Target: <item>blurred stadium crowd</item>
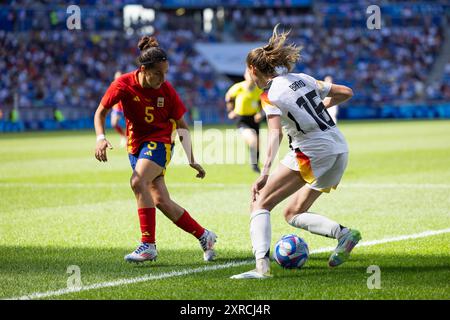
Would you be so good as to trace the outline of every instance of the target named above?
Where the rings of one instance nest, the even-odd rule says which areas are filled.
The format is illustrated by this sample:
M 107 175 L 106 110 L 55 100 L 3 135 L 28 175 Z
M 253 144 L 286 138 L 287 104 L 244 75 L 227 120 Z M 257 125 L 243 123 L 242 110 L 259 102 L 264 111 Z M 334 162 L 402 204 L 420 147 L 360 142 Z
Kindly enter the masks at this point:
M 335 82 L 350 85 L 356 94 L 350 103 L 354 108 L 378 108 L 386 106 L 394 107 L 415 104 L 437 105 L 450 101 L 450 58 L 444 63 L 443 74 L 437 81 L 431 81 L 430 75 L 446 41 L 450 41 L 446 35 L 447 21 L 450 6 L 444 1 L 415 1 L 406 6 L 403 2 L 390 1 L 383 8 L 382 29 L 369 31 L 366 26 L 368 2 L 363 0 L 345 3 L 334 1 L 301 1 L 301 6 L 287 9 L 282 1 L 272 1 L 277 7 L 239 6 L 239 1 L 234 0 L 223 11 L 223 17 L 214 21 L 211 32 L 202 31 L 202 21 L 197 21 L 199 9 L 181 11 L 164 7 L 161 1 L 144 1 L 145 5 L 157 8 L 152 28 L 161 44 L 168 52 L 171 64 L 169 77 L 190 110 L 190 117 L 214 123 L 225 121 L 224 93 L 232 83 L 229 79 L 217 73 L 208 62 L 194 47 L 196 42 L 235 42 L 266 41 L 276 23 L 292 30 L 291 41 L 303 46 L 303 60 L 295 69 L 321 78 L 331 74 Z M 132 26 L 134 33 L 124 32 L 122 6 L 132 1 L 106 1 L 96 0 L 74 1 L 82 6 L 82 30 L 66 30 L 67 11 L 65 1 L 50 1 L 37 1 L 19 0 L 0 7 L 0 121 L 14 118 L 13 108 L 17 106 L 25 127 L 35 130 L 42 127 L 42 121 L 51 120 L 54 110 L 63 108 L 67 120 L 85 119 L 84 123 L 76 123 L 80 127 L 91 127 L 89 120 L 116 71 L 128 72 L 136 68 L 135 59 L 138 54 L 136 44 L 142 30 L 148 30 L 146 21 L 135 21 Z

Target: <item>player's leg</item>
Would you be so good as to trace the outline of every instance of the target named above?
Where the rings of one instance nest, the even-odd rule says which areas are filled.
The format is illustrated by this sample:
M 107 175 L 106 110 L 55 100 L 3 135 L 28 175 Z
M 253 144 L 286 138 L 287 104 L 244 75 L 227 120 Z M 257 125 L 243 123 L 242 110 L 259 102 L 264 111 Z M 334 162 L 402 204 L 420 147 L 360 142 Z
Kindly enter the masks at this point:
M 258 123 L 256 123 L 253 119 L 252 124 L 252 128 L 254 131 L 256 135 L 256 168 L 252 168 L 257 172 L 260 173 L 259 165 L 260 151 L 260 138 L 259 140 L 260 124 Z
M 195 236 L 199 241 L 204 253 L 204 261 L 212 261 L 216 255 L 214 250 L 214 246 L 217 237 L 214 232 L 208 230 L 202 227 L 197 221 L 193 219 L 187 211 L 172 200 L 166 186 L 164 176 L 162 175 L 154 179 L 150 187 L 151 194 L 156 207 L 176 225 L 183 230 Z
M 112 110 L 111 115 L 111 125 L 115 130 L 115 128 L 118 124 L 120 119 L 119 120 L 119 116 L 117 112 L 118 111 Z
M 349 230 L 336 222 L 323 216 L 308 211 L 317 198 L 322 194 L 322 192 L 311 188 L 307 185 L 305 185 L 293 195 L 290 200 L 287 207 L 284 210 L 284 218 L 292 226 L 306 230 L 312 233 L 336 239 L 340 236 L 342 232 L 346 232 Z
M 258 164 L 259 159 L 258 158 L 259 153 L 258 136 L 255 130 L 251 128 L 245 127 L 247 128 L 241 128 L 241 134 L 244 140 L 249 147 L 250 153 L 250 160 L 252 168 L 255 172 L 259 173 L 260 171 Z
M 153 180 L 161 174 L 163 170 L 163 168 L 154 162 L 146 158 L 140 157 L 143 153 L 141 149 L 140 155 L 137 157 L 130 155 L 130 161 L 134 170 L 130 180 L 130 184 L 136 198 L 141 232 L 141 243 L 135 251 L 125 256 L 125 260 L 131 262 L 141 262 L 149 260 L 155 260 L 157 255 L 155 240 L 156 218 L 156 210 L 149 188 Z
M 122 117 L 120 112 L 112 112 L 111 117 L 111 125 L 119 135 L 124 136 L 125 136 L 125 132 L 120 125 L 121 116 Z
M 120 125 L 120 121 L 122 116 L 121 113 L 114 110 L 113 110 L 111 114 L 111 125 L 118 134 L 120 135 L 121 139 L 120 146 L 123 147 L 125 146 L 126 142 L 126 136 L 125 132 L 121 126 Z
M 259 168 L 260 151 L 260 140 L 259 127 L 257 131 L 256 129 L 256 138 L 257 142 L 256 149 L 256 154 L 257 164 Z
M 313 186 L 307 185 L 304 186 L 294 194 L 284 212 L 285 220 L 292 226 L 306 230 L 312 233 L 339 240 L 338 245 L 334 252 L 331 256 L 328 264 L 333 267 L 342 264 L 348 258 L 350 253 L 361 238 L 359 231 L 354 229 L 349 229 L 326 217 L 315 213 L 309 212 L 310 208 L 323 191 L 327 192 L 331 186 L 336 186 L 339 182 L 347 162 L 347 154 L 336 156 L 336 159 L 330 169 L 317 179 Z M 316 187 L 321 185 L 321 189 Z
M 160 176 L 162 173 L 164 168 L 163 168 L 154 162 L 148 159 L 140 158 L 137 162 L 134 170 L 130 180 L 130 184 L 136 198 L 138 207 L 140 208 L 147 207 L 154 207 L 154 203 L 149 187 L 152 184 L 156 177 Z
M 296 191 L 305 184 L 297 172 L 290 169 L 284 165 L 280 164 L 276 171 L 271 175 L 265 186 L 261 191 L 256 201 L 252 203 L 251 207 L 250 230 L 253 252 L 256 260 L 256 269 L 245 273 L 233 276 L 234 279 L 260 278 L 261 279 L 270 276 L 270 264 L 269 257 L 271 238 L 271 232 L 270 211 L 278 204 Z

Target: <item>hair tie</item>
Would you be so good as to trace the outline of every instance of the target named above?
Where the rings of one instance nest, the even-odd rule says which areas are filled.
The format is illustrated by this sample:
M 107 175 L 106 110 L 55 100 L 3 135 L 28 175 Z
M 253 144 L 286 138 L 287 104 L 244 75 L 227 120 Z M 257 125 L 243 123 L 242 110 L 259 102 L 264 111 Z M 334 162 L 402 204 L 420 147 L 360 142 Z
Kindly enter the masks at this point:
M 288 72 L 288 68 L 284 67 L 286 66 L 276 66 L 274 69 L 277 75 L 281 75 L 289 73 Z

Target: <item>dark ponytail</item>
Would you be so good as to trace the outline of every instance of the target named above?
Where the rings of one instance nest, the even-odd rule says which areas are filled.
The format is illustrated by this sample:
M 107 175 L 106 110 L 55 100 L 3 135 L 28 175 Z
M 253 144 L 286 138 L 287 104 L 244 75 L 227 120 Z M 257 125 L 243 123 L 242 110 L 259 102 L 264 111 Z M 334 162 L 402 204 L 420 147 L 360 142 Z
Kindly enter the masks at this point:
M 155 37 L 145 36 L 139 40 L 138 47 L 141 52 L 138 58 L 138 63 L 147 67 L 152 67 L 156 63 L 168 60 L 167 55 L 163 49 L 159 47 L 159 44 Z

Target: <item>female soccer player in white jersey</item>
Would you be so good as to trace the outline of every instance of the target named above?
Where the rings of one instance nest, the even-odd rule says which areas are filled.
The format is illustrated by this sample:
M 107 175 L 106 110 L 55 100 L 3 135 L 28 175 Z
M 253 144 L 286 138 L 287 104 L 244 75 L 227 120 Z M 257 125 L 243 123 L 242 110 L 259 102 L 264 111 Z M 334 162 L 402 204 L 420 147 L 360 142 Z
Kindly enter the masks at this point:
M 300 58 L 300 49 L 295 46 L 285 44 L 289 32 L 278 34 L 276 25 L 269 43 L 265 46 L 253 49 L 248 55 L 246 62 L 252 78 L 259 88 L 264 88 L 261 100 L 267 119 L 269 129 L 267 157 L 261 174 L 252 187 L 253 199 L 250 226 L 250 231 L 253 250 L 256 260 L 256 269 L 231 277 L 236 279 L 263 278 L 270 277 L 270 267 L 269 254 L 271 239 L 270 211 L 283 200 L 293 195 L 284 211 L 284 218 L 292 226 L 306 230 L 312 233 L 337 239 L 338 244 L 328 261 L 329 267 L 335 267 L 346 261 L 351 251 L 361 238 L 359 231 L 347 228 L 332 220 L 323 216 L 309 211 L 310 207 L 321 194 L 337 187 L 346 168 L 348 157 L 348 148 L 345 139 L 327 112 L 326 108 L 343 102 L 352 97 L 352 90 L 344 86 L 318 81 L 309 75 L 289 73 Z M 282 161 L 277 170 L 269 176 L 269 172 L 282 137 L 282 127 L 288 136 L 291 150 Z M 331 97 L 325 106 L 322 100 L 326 97 Z

